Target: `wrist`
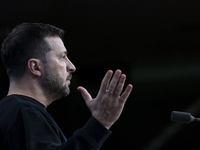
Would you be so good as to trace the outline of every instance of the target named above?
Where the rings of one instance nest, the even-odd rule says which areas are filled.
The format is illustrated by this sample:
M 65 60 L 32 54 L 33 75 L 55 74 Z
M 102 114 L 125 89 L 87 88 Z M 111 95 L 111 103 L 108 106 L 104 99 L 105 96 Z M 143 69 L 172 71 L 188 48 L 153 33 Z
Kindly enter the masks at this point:
M 92 115 L 98 122 L 108 130 L 109 130 L 113 123 L 111 123 L 107 121 L 106 121 L 103 119 L 101 119 L 93 115 Z

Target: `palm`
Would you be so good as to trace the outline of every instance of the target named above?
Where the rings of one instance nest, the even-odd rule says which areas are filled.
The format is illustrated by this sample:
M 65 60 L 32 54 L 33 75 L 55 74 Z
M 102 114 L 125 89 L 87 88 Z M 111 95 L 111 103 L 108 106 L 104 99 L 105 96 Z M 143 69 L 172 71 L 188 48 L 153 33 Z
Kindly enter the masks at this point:
M 108 71 L 102 81 L 100 89 L 95 99 L 94 97 L 94 100 L 84 87 L 78 87 L 78 90 L 81 92 L 84 99 L 93 116 L 94 117 L 103 125 L 107 128 L 110 128 L 114 122 L 118 119 L 123 109 L 125 103 L 130 94 L 132 89 L 132 85 L 128 85 L 123 93 L 122 92 L 126 78 L 126 77 L 123 73 L 122 75 L 120 70 L 117 70 L 111 80 L 113 73 L 112 71 Z

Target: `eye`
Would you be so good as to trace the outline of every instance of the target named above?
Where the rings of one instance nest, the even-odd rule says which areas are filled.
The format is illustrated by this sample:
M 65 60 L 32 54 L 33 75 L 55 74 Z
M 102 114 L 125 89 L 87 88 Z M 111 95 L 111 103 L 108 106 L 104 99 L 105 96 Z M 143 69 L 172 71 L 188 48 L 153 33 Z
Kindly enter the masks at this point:
M 65 59 L 65 61 L 68 57 L 67 56 L 67 52 L 64 52 L 63 54 L 62 52 L 61 59 Z
M 65 53 L 62 57 L 63 59 L 67 59 L 65 58 L 67 57 Z

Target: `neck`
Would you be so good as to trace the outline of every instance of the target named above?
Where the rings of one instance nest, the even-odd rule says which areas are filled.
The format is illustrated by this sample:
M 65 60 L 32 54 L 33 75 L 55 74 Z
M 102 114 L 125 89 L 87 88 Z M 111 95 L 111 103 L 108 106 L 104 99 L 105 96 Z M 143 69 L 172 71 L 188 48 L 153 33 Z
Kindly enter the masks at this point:
M 47 96 L 46 95 L 40 87 L 37 82 L 30 82 L 30 80 L 28 80 L 25 82 L 21 80 L 22 81 L 14 82 L 16 81 L 11 81 L 10 83 L 9 92 L 8 90 L 8 95 L 12 95 L 14 94 L 27 96 L 32 98 L 38 101 L 44 105 L 46 107 L 52 103 L 53 101 L 54 100 Z M 27 84 L 24 84 L 25 83 Z

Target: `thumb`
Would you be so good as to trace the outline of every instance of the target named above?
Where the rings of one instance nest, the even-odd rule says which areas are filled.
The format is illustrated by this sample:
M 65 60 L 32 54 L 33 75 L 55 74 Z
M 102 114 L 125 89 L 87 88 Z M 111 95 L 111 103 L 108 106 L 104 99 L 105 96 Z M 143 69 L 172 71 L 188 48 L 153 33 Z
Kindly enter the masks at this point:
M 79 86 L 77 89 L 81 94 L 83 98 L 85 101 L 85 102 L 93 100 L 92 99 L 92 98 L 88 91 L 83 87 Z

